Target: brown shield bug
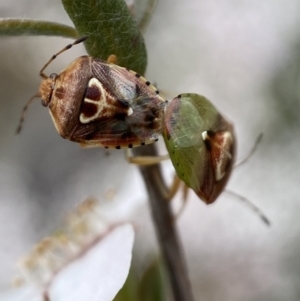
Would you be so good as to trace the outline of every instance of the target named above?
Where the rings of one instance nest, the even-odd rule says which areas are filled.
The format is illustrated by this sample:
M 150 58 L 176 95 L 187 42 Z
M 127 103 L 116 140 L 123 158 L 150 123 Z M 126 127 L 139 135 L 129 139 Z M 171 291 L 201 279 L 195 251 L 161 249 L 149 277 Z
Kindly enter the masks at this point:
M 49 107 L 51 117 L 58 132 L 63 138 L 79 143 L 83 146 L 99 146 L 107 148 L 131 148 L 155 142 L 162 131 L 164 108 L 167 101 L 160 95 L 158 90 L 143 77 L 135 72 L 112 63 L 114 56 L 110 57 L 107 62 L 100 59 L 87 56 L 82 56 L 76 59 L 59 74 L 54 73 L 48 76 L 43 72 L 47 66 L 60 54 L 73 46 L 86 40 L 88 37 L 82 37 L 64 48 L 51 58 L 40 71 L 40 76 L 43 78 L 38 93 L 32 97 L 24 107 L 17 133 L 20 132 L 23 120 L 28 106 L 34 98 L 40 97 L 44 106 Z

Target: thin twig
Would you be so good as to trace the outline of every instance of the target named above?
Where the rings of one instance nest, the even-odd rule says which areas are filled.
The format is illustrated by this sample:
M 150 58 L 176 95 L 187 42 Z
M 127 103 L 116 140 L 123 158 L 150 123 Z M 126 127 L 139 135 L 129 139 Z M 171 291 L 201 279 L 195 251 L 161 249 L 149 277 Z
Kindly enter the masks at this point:
M 189 281 L 187 269 L 183 254 L 182 253 L 181 246 L 175 226 L 175 220 L 170 207 L 170 203 L 165 197 L 167 190 L 167 188 L 164 182 L 159 165 L 153 165 L 149 166 L 141 166 L 139 167 L 145 183 L 148 192 L 152 215 L 153 220 L 158 240 L 169 278 L 174 301 L 193 301 L 194 299 Z M 133 149 L 134 156 L 157 156 L 155 145 L 148 145 L 150 146 Z

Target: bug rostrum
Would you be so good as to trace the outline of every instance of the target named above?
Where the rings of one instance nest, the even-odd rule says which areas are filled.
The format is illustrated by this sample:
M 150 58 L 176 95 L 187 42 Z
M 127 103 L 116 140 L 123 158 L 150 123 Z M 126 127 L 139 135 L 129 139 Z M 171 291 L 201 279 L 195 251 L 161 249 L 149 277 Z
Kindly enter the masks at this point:
M 99 146 L 107 148 L 129 148 L 152 143 L 157 140 L 162 131 L 164 108 L 167 101 L 159 95 L 159 91 L 143 77 L 135 72 L 106 61 L 88 56 L 82 56 L 76 59 L 59 74 L 52 73 L 49 77 L 42 71 L 61 53 L 75 45 L 84 41 L 88 37 L 82 37 L 55 54 L 45 65 L 39 73 L 43 78 L 38 93 L 30 100 L 24 108 L 18 132 L 20 131 L 25 111 L 33 98 L 40 97 L 44 106 L 48 107 L 55 126 L 59 134 L 64 138 L 79 143 L 84 146 Z

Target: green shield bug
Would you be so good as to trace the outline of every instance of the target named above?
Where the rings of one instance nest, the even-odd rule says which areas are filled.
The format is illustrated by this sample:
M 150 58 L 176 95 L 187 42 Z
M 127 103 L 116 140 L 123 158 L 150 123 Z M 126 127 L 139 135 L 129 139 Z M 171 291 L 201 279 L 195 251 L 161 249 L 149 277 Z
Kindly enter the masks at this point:
M 178 176 L 188 187 L 192 188 L 195 192 L 205 203 L 209 204 L 214 202 L 224 189 L 229 178 L 234 164 L 236 139 L 232 123 L 225 119 L 212 104 L 211 102 L 204 97 L 196 94 L 182 94 L 172 100 L 166 109 L 165 114 L 163 135 L 169 155 Z
M 233 124 L 224 117 L 209 100 L 202 96 L 197 94 L 181 94 L 172 100 L 165 109 L 163 130 L 162 133 L 170 158 L 178 176 L 177 181 L 175 177 L 167 198 L 171 199 L 175 195 L 179 188 L 178 178 L 184 182 L 186 186 L 194 190 L 198 197 L 207 204 L 213 203 L 225 189 L 227 183 L 234 167 L 236 150 L 236 136 L 234 130 Z M 257 213 L 265 224 L 270 225 L 270 222 L 263 212 L 249 200 L 231 191 L 227 191 L 236 198 L 242 201 L 250 207 L 253 211 Z M 135 160 L 133 162 L 144 165 L 156 163 L 166 159 L 166 156 L 161 156 L 154 160 L 147 159 Z M 249 159 L 254 152 L 263 135 L 259 135 L 254 147 L 248 156 L 235 166 L 239 166 Z M 187 190 L 185 188 L 185 202 Z M 179 211 L 180 215 L 184 207 Z

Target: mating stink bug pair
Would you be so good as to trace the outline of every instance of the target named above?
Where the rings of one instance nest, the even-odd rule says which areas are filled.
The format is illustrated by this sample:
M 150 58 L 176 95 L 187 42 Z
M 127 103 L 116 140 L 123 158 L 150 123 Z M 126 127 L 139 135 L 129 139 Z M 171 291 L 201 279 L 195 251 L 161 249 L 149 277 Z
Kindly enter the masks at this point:
M 27 107 L 34 98 L 41 97 L 43 106 L 48 106 L 57 131 L 62 137 L 79 143 L 83 146 L 98 146 L 108 148 L 130 148 L 152 143 L 158 140 L 159 134 L 163 135 L 169 154 L 178 176 L 188 187 L 192 188 L 201 199 L 208 204 L 213 203 L 224 189 L 232 171 L 235 157 L 235 135 L 232 124 L 224 118 L 206 98 L 196 94 L 182 94 L 175 98 L 167 106 L 167 101 L 151 83 L 137 73 L 114 64 L 115 56 L 110 56 L 107 62 L 93 57 L 83 56 L 78 58 L 59 74 L 52 74 L 48 77 L 43 71 L 58 55 L 76 44 L 83 42 L 88 37 L 83 37 L 70 44 L 53 56 L 39 72 L 43 79 L 38 93 L 31 98 L 24 108 L 19 126 L 17 131 L 20 131 Z

